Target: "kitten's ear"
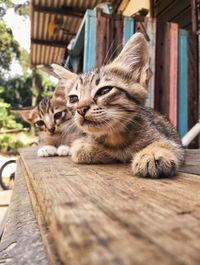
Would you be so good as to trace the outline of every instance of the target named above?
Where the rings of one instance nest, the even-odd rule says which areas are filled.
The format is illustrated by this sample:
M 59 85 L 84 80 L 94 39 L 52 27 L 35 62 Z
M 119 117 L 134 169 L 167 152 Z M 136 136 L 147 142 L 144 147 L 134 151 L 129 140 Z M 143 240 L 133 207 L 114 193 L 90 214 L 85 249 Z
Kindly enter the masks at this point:
M 123 71 L 130 76 L 130 73 L 133 79 L 138 82 L 142 85 L 146 85 L 142 83 L 146 83 L 147 79 L 149 79 L 149 66 L 148 51 L 147 42 L 143 34 L 141 33 L 135 33 L 128 41 L 118 56 L 109 66 L 118 68 L 119 69 Z
M 17 113 L 27 122 L 31 124 L 33 123 L 34 115 L 36 111 L 36 107 L 29 107 L 25 108 L 10 108 L 11 111 Z
M 77 76 L 78 75 L 68 70 L 60 65 L 56 64 L 51 64 L 52 70 L 58 77 L 58 78 L 63 79 L 67 79 L 65 80 L 71 79 L 75 79 Z
M 58 85 L 57 85 L 53 94 L 52 98 L 53 102 L 55 100 L 56 102 L 65 103 L 66 103 L 65 87 L 59 85 L 59 82 Z

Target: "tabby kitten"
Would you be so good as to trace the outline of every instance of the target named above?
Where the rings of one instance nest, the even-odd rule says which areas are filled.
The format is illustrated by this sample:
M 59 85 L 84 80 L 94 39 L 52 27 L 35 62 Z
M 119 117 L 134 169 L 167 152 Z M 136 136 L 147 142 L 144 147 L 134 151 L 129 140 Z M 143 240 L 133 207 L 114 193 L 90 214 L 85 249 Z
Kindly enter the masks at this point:
M 132 171 L 134 175 L 153 178 L 174 176 L 177 170 L 184 158 L 184 154 L 178 134 L 167 119 L 163 117 L 152 109 L 144 106 L 145 101 L 147 97 L 147 88 L 149 77 L 149 63 L 146 39 L 141 33 L 135 33 L 129 40 L 119 55 L 113 62 L 94 71 L 77 76 L 77 80 L 74 83 L 68 97 L 68 102 L 69 106 L 74 106 L 76 111 L 74 119 L 79 128 L 88 135 L 83 138 L 75 140 L 71 149 L 73 161 L 77 163 L 107 163 L 116 161 L 120 161 L 124 162 L 132 160 Z M 68 72 L 65 76 L 67 79 Z
M 40 148 L 38 150 L 38 156 L 42 157 L 58 155 L 59 156 L 66 156 L 70 154 L 70 146 L 73 140 L 78 137 L 79 134 L 77 129 L 72 125 L 72 113 L 70 109 L 66 107 L 65 92 L 59 81 L 59 85 L 57 86 L 53 96 L 47 97 L 42 100 L 38 105 L 32 108 L 28 108 L 14 109 L 13 110 L 19 113 L 23 118 L 26 121 L 35 127 L 38 131 Z

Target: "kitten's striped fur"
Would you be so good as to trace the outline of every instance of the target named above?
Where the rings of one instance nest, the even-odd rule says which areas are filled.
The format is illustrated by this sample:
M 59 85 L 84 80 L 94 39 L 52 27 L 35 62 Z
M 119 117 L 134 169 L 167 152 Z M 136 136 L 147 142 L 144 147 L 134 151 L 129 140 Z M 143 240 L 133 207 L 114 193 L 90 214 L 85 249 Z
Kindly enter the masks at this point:
M 144 177 L 150 177 L 154 178 L 174 176 L 178 168 L 184 159 L 184 151 L 177 133 L 168 120 L 153 110 L 144 106 L 145 101 L 147 97 L 147 87 L 150 74 L 148 59 L 147 45 L 146 41 L 141 33 L 136 33 L 128 42 L 117 58 L 111 63 L 91 72 L 77 76 L 69 95 L 68 105 L 75 108 L 76 111 L 74 119 L 78 127 L 88 135 L 86 137 L 75 140 L 71 148 L 73 161 L 77 163 L 107 163 L 115 161 L 121 161 L 123 162 L 132 160 L 132 168 L 133 174 Z M 67 78 L 68 73 L 67 71 L 64 78 Z

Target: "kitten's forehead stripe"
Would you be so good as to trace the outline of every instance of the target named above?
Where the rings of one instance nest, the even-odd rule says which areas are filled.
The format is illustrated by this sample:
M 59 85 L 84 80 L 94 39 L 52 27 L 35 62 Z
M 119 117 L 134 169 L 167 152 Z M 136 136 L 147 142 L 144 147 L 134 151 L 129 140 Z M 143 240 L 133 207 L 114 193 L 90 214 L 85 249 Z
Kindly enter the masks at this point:
M 83 84 L 83 80 L 81 75 L 79 78 L 81 86 Z
M 96 85 L 98 85 L 100 81 L 100 78 L 97 78 L 95 82 Z

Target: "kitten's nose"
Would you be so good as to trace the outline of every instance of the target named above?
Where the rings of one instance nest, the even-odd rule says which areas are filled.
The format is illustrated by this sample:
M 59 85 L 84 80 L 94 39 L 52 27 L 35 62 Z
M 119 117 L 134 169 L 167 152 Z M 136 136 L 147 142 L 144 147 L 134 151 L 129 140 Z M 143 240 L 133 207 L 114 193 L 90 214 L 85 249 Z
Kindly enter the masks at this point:
M 51 133 L 54 133 L 55 131 L 55 127 L 53 127 L 47 130 Z
M 88 106 L 82 106 L 77 108 L 77 112 L 82 116 L 86 116 L 85 115 L 87 111 L 90 107 Z

